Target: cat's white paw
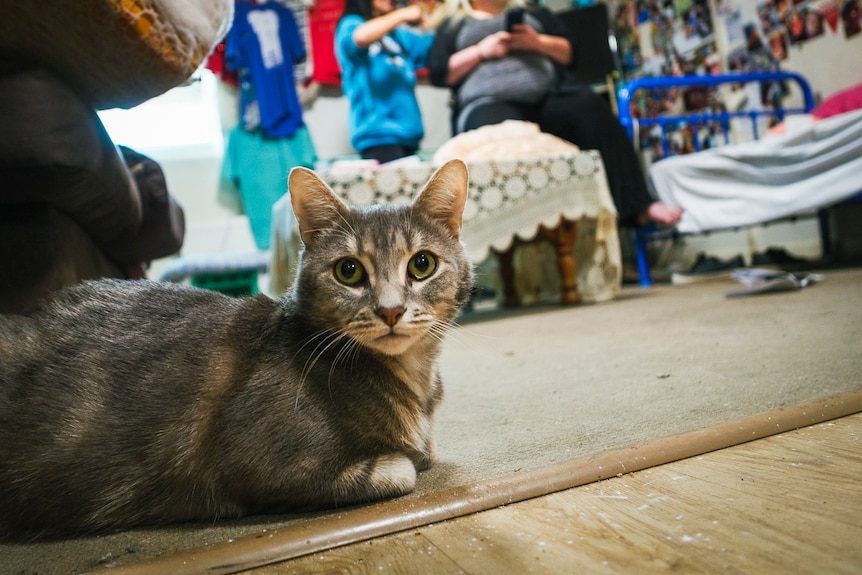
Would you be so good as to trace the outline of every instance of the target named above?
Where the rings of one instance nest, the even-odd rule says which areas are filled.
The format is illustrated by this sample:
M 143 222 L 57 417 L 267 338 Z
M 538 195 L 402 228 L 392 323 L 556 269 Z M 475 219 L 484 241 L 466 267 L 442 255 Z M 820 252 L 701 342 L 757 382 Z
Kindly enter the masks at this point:
M 371 487 L 381 497 L 392 497 L 409 493 L 415 488 L 417 472 L 413 462 L 404 454 L 389 454 L 377 457 L 369 479 Z

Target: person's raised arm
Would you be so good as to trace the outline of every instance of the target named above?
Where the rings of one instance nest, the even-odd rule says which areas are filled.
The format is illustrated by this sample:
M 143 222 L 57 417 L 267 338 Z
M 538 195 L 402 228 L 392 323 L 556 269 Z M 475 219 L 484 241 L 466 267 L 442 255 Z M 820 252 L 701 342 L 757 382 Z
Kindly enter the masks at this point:
M 362 48 L 366 48 L 383 37 L 402 24 L 421 24 L 425 18 L 425 12 L 416 4 L 400 8 L 388 13 L 371 19 L 358 26 L 353 34 L 353 40 L 358 47 Z

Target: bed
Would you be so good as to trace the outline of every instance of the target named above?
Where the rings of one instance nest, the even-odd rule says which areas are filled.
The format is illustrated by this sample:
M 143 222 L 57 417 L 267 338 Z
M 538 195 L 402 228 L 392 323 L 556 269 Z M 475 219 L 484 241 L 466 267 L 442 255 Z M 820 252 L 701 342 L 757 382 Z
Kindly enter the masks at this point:
M 826 101 L 815 109 L 811 88 L 803 76 L 793 73 L 777 72 L 762 74 L 735 74 L 704 76 L 642 78 L 626 84 L 619 92 L 621 122 L 638 143 L 645 128 L 661 134 L 661 155 L 669 156 L 649 166 L 649 178 L 658 198 L 666 203 L 684 208 L 684 216 L 671 232 L 675 234 L 693 234 L 758 225 L 793 217 L 819 216 L 823 255 L 828 257 L 830 250 L 827 209 L 837 204 L 862 197 L 862 111 L 850 105 L 838 108 Z M 634 118 L 631 114 L 631 102 L 638 90 L 686 89 L 691 87 L 712 88 L 723 84 L 734 85 L 773 82 L 796 84 L 803 101 L 802 107 L 745 111 L 714 111 L 664 115 L 658 118 Z M 646 242 L 669 231 L 649 226 L 635 231 L 635 245 L 641 287 L 652 285 L 646 254 Z M 675 155 L 671 141 L 671 127 L 689 126 L 689 140 L 687 146 L 692 153 Z M 752 141 L 735 144 L 730 141 L 730 123 L 741 119 L 750 121 Z M 702 149 L 703 138 L 697 133 L 711 125 L 718 125 L 724 141 L 717 147 Z M 764 130 L 764 121 L 770 116 L 780 125 L 780 132 Z M 835 96 L 844 102 L 851 102 L 850 90 Z M 828 115 L 818 112 L 828 108 Z

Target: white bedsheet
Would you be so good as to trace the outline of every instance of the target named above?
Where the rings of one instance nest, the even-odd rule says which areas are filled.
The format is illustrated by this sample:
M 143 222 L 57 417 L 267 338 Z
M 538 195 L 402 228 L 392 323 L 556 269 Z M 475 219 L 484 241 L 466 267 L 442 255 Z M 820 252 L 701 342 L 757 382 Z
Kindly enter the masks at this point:
M 761 223 L 831 205 L 862 191 L 862 109 L 824 119 L 807 126 L 789 128 L 787 134 L 767 137 L 758 141 L 712 149 L 698 153 L 667 158 L 652 165 L 649 172 L 652 183 L 660 200 L 668 204 L 682 207 L 685 211 L 677 227 L 680 232 L 691 233 Z

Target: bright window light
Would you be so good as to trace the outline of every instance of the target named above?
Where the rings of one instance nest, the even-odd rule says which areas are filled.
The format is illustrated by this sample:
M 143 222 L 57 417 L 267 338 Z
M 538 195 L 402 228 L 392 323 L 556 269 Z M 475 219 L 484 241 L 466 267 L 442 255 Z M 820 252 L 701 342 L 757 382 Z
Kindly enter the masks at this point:
M 177 155 L 190 156 L 222 154 L 223 150 L 223 137 L 218 110 L 216 77 L 207 70 L 202 70 L 189 85 L 174 88 L 131 109 L 111 109 L 98 112 L 99 117 L 115 144 L 124 145 L 137 151 L 155 156 Z

